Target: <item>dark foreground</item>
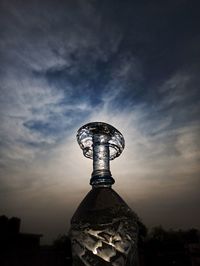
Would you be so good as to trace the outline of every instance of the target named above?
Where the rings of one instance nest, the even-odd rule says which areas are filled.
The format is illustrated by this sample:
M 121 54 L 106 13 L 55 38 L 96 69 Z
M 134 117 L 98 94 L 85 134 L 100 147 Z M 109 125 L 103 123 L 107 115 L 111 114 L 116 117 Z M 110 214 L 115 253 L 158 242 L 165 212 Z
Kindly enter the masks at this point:
M 66 236 L 61 236 L 57 238 L 51 246 L 40 246 L 40 239 L 43 235 L 35 234 L 30 234 L 20 233 L 20 218 L 13 218 L 9 219 L 4 216 L 0 216 L 0 266 L 63 266 L 72 265 L 71 250 L 71 246 L 70 239 Z M 198 230 L 192 229 L 184 231 L 180 230 L 165 230 L 161 227 L 154 227 L 148 234 L 146 227 L 141 223 L 139 226 L 139 246 L 138 250 L 139 256 L 140 266 L 200 266 L 200 234 Z
M 139 249 L 139 254 L 140 266 L 168 266 L 172 265 L 179 266 L 200 266 L 200 243 L 183 243 L 172 240 L 165 242 L 158 239 L 151 239 L 142 243 Z M 58 242 L 51 246 L 26 247 L 10 245 L 9 250 L 7 245 L 7 250 L 1 246 L 0 265 L 3 266 L 60 266 L 72 265 L 71 252 L 69 239 L 66 237 L 62 237 L 60 244 L 58 240 Z

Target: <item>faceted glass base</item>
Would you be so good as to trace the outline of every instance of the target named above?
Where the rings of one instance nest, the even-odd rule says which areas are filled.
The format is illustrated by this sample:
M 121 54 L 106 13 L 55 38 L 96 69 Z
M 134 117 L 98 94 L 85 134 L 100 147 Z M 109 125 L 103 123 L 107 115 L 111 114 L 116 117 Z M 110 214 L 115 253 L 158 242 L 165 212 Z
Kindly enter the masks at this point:
M 86 196 L 80 205 L 72 218 L 71 224 L 70 237 L 72 242 L 73 258 L 73 265 L 76 266 L 84 265 L 91 266 L 102 266 L 106 265 L 121 266 L 133 266 L 137 265 L 137 217 L 136 215 L 113 189 L 109 187 L 98 187 L 92 189 Z

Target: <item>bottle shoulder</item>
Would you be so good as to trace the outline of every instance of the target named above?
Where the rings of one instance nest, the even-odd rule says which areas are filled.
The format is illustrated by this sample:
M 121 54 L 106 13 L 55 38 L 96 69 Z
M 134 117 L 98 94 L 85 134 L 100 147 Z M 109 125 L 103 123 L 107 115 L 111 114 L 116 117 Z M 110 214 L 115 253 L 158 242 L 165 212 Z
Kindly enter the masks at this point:
M 92 188 L 80 204 L 73 216 L 71 222 L 74 223 L 78 222 L 79 224 L 81 221 L 85 222 L 89 221 L 87 222 L 93 221 L 94 224 L 97 219 L 97 222 L 101 221 L 108 222 L 114 218 L 117 218 L 126 216 L 130 218 L 130 216 L 136 218 L 136 216 L 133 212 L 121 197 L 112 188 L 108 187 L 98 187 L 96 188 Z

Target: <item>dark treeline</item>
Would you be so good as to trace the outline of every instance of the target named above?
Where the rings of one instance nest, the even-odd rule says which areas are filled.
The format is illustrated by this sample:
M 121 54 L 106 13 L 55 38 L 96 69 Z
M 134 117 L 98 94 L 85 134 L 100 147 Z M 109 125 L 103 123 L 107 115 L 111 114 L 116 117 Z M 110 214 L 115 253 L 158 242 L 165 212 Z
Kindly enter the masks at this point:
M 166 230 L 161 226 L 157 226 L 148 231 L 146 227 L 141 223 L 140 225 L 138 247 L 140 263 L 140 266 L 168 266 L 172 265 L 181 266 L 200 266 L 200 232 L 196 229 L 192 228 L 187 230 L 172 230 L 174 229 Z
M 139 220 L 139 229 L 138 250 L 140 266 L 168 266 L 172 265 L 179 266 L 200 266 L 200 232 L 196 229 L 192 228 L 187 230 L 172 230 L 174 229 L 167 230 L 160 226 L 153 227 L 151 230 L 148 230 L 146 226 Z M 68 237 L 63 235 L 57 238 L 53 243 L 53 247 L 58 250 L 66 251 L 67 258 L 71 255 L 71 250 L 70 241 Z
M 20 231 L 20 219 L 15 217 L 9 219 L 5 216 L 0 216 L 0 265 L 3 266 L 50 266 L 61 266 L 72 265 L 71 248 L 70 238 L 66 235 L 60 235 L 54 240 L 52 245 L 44 246 L 40 246 L 40 239 L 43 235 L 22 233 Z M 161 226 L 157 226 L 148 231 L 147 227 L 140 221 L 138 223 L 139 229 L 138 250 L 140 266 L 168 266 L 172 265 L 179 266 L 200 266 L 200 232 L 194 228 L 186 230 L 172 230 L 174 229 L 166 230 Z

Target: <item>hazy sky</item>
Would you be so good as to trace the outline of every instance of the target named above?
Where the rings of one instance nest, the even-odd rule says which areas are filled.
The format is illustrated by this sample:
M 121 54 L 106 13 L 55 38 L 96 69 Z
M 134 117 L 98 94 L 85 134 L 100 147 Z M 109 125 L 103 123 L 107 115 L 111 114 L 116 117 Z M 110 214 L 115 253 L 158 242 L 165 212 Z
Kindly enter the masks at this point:
M 89 181 L 92 170 L 92 161 L 84 157 L 76 141 L 76 132 L 84 124 L 93 121 L 101 121 L 109 123 L 117 128 L 124 135 L 126 146 L 122 155 L 111 163 L 111 170 L 116 182 L 113 187 L 136 212 L 147 226 L 162 225 L 167 228 L 200 228 L 200 139 L 200 34 L 199 1 L 187 0 L 152 1 L 94 0 L 45 0 L 41 1 L 0 0 L 0 109 L 1 113 L 0 130 L 0 214 L 20 217 L 22 221 L 22 232 L 44 233 L 43 242 L 67 232 L 70 219 L 79 203 L 90 189 Z

